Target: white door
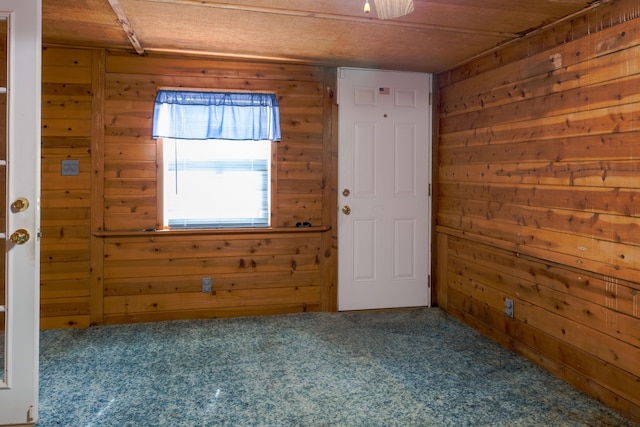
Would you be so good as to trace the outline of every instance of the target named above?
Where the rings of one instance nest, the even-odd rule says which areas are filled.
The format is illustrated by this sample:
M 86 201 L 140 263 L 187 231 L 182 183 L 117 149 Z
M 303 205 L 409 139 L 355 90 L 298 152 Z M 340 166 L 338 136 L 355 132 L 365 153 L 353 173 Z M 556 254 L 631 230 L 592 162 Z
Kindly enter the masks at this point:
M 431 221 L 429 188 L 431 177 L 431 108 L 429 104 L 431 78 L 430 74 L 342 68 L 338 74 L 339 131 L 338 148 L 339 175 L 338 182 L 339 211 L 338 216 L 338 310 L 351 310 L 421 306 L 430 306 L 429 276 L 430 272 L 430 227 Z
M 0 290 L 0 424 L 33 424 L 37 418 L 39 335 L 39 217 L 40 170 L 41 18 L 41 0 L 0 0 L 0 230 L 3 257 L 1 257 Z

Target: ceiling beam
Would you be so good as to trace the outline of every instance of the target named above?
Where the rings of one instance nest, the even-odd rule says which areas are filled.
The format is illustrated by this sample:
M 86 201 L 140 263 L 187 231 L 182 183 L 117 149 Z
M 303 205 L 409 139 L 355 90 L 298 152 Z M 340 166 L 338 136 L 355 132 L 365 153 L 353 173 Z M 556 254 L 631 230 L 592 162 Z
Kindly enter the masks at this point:
M 132 46 L 139 55 L 144 55 L 145 51 L 141 43 L 137 37 L 125 13 L 120 4 L 119 0 L 108 0 L 119 22 L 126 34 Z

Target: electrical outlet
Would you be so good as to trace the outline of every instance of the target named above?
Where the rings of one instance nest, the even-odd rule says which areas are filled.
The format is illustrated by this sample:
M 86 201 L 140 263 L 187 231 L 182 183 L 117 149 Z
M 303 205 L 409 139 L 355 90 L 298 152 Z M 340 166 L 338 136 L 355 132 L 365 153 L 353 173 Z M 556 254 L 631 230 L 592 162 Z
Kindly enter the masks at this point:
M 202 292 L 206 293 L 210 293 L 212 290 L 212 279 L 209 277 L 203 277 L 202 280 Z
M 505 299 L 504 305 L 505 307 L 504 314 L 512 318 L 514 317 L 514 304 L 512 299 Z

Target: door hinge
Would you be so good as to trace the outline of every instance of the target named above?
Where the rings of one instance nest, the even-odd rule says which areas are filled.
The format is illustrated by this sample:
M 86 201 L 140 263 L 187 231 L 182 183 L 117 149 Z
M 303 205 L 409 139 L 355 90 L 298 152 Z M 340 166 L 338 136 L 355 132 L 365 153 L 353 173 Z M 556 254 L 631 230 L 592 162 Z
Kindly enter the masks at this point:
M 35 420 L 35 405 L 33 404 L 31 404 L 28 409 L 27 414 L 27 422 L 34 422 Z
M 429 273 L 428 278 L 428 288 L 431 288 L 431 276 Z
M 428 196 L 431 197 L 432 195 L 432 184 L 428 184 Z
M 429 105 L 432 105 L 432 92 L 430 92 L 429 95 Z

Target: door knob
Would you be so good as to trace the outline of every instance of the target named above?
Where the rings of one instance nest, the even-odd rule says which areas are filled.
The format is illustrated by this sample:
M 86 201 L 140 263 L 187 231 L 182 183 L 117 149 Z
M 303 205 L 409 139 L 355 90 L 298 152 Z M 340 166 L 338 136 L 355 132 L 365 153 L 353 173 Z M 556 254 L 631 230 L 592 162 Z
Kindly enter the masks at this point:
M 24 229 L 19 229 L 12 233 L 11 235 L 9 239 L 9 240 L 15 244 L 20 245 L 24 244 L 25 243 L 30 239 L 30 235 L 28 231 Z
M 29 207 L 29 203 L 27 199 L 23 197 L 20 197 L 12 203 L 12 207 L 15 212 L 19 212 L 24 211 Z
M 347 205 L 346 205 L 342 207 L 342 212 L 346 215 L 350 215 L 351 211 L 351 208 Z

